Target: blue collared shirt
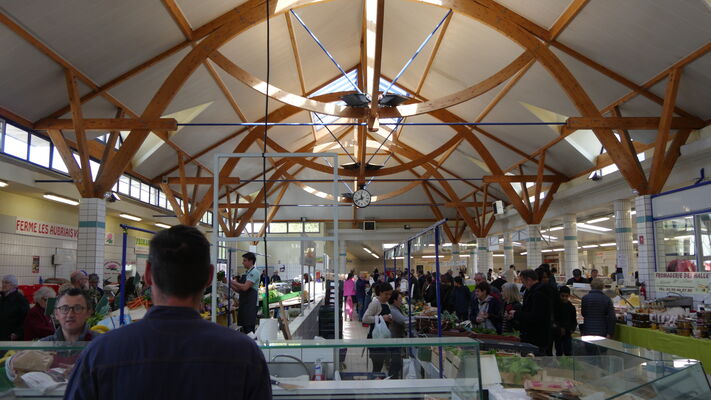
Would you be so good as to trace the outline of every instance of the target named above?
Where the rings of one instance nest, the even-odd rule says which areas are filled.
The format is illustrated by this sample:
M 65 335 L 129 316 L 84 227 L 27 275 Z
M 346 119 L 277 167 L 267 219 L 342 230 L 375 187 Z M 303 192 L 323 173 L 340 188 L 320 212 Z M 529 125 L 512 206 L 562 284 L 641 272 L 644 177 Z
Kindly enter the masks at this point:
M 153 306 L 142 320 L 99 336 L 85 349 L 77 363 L 66 390 L 65 399 L 155 399 L 160 398 L 183 399 L 271 399 L 271 385 L 267 365 L 262 353 L 253 340 L 242 334 L 202 319 L 195 309 L 179 307 Z

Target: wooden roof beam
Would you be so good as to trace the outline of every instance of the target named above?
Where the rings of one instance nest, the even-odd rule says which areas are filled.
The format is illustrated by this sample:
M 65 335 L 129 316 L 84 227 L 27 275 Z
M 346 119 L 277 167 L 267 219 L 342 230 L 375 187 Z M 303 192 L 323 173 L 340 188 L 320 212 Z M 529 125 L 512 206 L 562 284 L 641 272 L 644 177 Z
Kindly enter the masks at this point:
M 682 70 L 680 69 L 671 70 L 666 88 L 664 103 L 661 117 L 659 121 L 657 139 L 656 139 L 649 179 L 649 186 L 651 191 L 663 187 L 664 182 L 660 182 L 660 177 L 662 177 L 662 167 L 665 163 L 666 147 L 669 139 L 673 121 L 673 112 L 678 92 Z
M 150 130 L 173 131 L 177 131 L 177 121 L 172 118 L 162 118 L 155 120 L 129 119 L 123 118 L 108 118 L 104 119 L 94 118 L 83 119 L 83 126 L 84 130 L 98 130 L 102 131 L 109 130 L 122 130 L 145 129 Z M 74 123 L 73 119 L 50 119 L 39 122 L 33 126 L 37 130 L 58 129 L 68 129 L 70 130 L 74 128 Z
M 661 118 L 657 117 L 570 117 L 566 122 L 565 128 L 574 130 L 603 128 L 608 129 L 641 130 L 658 130 Z M 704 121 L 690 118 L 680 117 L 669 117 L 669 129 L 703 129 L 706 125 Z

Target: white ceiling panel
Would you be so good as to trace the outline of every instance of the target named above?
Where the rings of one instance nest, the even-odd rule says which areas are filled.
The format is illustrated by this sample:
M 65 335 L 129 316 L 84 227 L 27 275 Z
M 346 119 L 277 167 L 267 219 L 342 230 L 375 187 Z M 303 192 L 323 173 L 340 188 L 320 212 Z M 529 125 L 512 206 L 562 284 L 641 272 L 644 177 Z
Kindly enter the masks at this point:
M 545 28 L 550 28 L 557 19 L 565 10 L 571 2 L 570 0 L 538 0 L 534 2 L 515 0 L 495 0 L 499 3 L 524 17 Z
M 68 101 L 63 69 L 53 61 L 37 50 L 3 25 L 0 25 L 0 45 L 3 50 L 3 56 L 4 60 L 0 65 L 0 105 L 24 118 L 33 121 L 43 117 L 61 107 L 67 105 Z M 40 92 L 41 96 L 33 95 Z
M 643 0 L 596 0 L 589 3 L 561 35 L 558 40 L 603 65 L 638 83 L 644 82 L 711 40 L 711 9 L 701 1 L 686 0 L 673 2 L 673 7 L 667 2 L 658 2 Z
M 138 166 L 133 166 L 136 172 L 144 176 L 151 178 L 155 177 L 164 172 L 170 168 L 178 165 L 177 153 L 171 148 L 167 146 L 162 146 L 150 155 L 151 156 Z M 175 174 L 177 177 L 177 170 Z
M 361 1 L 345 0 L 337 0 L 295 10 L 305 23 L 339 64 L 346 72 L 360 62 L 360 50 L 362 5 Z M 341 76 L 338 70 L 299 23 L 292 15 L 292 24 L 297 44 L 299 49 L 307 91 L 310 91 L 332 79 Z M 278 38 L 289 43 L 288 35 Z M 291 54 L 291 48 L 286 54 Z
M 189 0 L 176 0 L 177 4 L 194 30 L 195 29 L 209 22 L 246 2 L 246 0 L 203 0 L 199 1 Z
M 286 23 L 284 17 L 276 17 L 270 21 L 270 83 L 283 90 L 294 93 L 300 94 L 298 76 Z M 262 23 L 239 35 L 223 46 L 218 50 L 224 55 L 241 68 L 262 80 L 266 81 L 267 74 L 266 31 L 266 23 Z
M 383 50 L 381 73 L 393 80 L 424 41 L 446 14 L 448 10 L 438 7 L 399 0 L 386 2 L 384 17 Z M 409 88 L 415 90 L 421 78 L 435 44 L 442 31 L 443 27 L 438 30 L 430 39 L 426 45 L 396 83 Z
M 711 118 L 711 72 L 711 54 L 707 53 L 706 55 L 684 67 L 682 72 L 677 95 L 676 105 L 698 117 L 705 120 Z M 664 99 L 668 79 L 664 79 L 650 88 L 651 92 Z
M 109 93 L 135 112 L 140 115 L 149 103 L 160 87 L 175 67 L 185 56 L 189 51 L 184 49 L 154 65 L 111 89 Z
M 21 25 L 97 83 L 101 84 L 110 80 L 184 40 L 183 36 L 161 2 L 149 2 L 141 0 L 125 0 L 121 1 L 103 0 L 74 0 L 58 2 L 31 2 L 20 0 L 3 1 L 2 7 L 6 13 L 21 21 Z
M 501 34 L 485 25 L 466 17 L 456 14 L 450 24 L 423 88 L 422 93 L 426 98 L 435 98 L 456 92 L 473 85 L 493 75 L 523 53 L 523 49 L 515 43 Z
M 557 49 L 552 47 L 553 52 L 557 55 L 573 75 L 594 103 L 599 110 L 626 94 L 630 89 L 586 65 L 563 52 Z

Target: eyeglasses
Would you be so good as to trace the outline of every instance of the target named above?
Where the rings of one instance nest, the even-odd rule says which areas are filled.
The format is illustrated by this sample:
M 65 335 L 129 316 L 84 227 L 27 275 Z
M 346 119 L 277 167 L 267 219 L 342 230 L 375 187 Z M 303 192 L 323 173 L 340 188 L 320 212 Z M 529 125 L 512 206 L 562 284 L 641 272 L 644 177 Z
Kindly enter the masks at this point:
M 80 313 L 86 310 L 88 308 L 86 307 L 81 305 L 67 306 L 69 305 L 64 305 L 56 308 L 60 313 L 65 315 L 69 313 L 71 311 L 70 310 L 75 312 L 73 313 Z

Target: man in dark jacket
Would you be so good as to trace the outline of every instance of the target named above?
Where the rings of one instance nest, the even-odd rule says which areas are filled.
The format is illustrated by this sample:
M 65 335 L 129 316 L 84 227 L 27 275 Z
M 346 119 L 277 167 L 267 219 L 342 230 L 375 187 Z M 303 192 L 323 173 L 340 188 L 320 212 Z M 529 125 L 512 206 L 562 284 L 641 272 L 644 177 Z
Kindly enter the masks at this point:
M 468 287 L 464 286 L 462 278 L 458 276 L 454 278 L 454 291 L 453 293 L 455 306 L 455 311 L 458 318 L 461 322 L 469 318 L 469 310 L 471 299 L 471 293 Z
M 17 278 L 13 275 L 5 275 L 2 279 L 2 288 L 0 294 L 0 341 L 23 340 L 23 326 L 24 320 L 29 310 L 29 304 L 25 297 L 17 289 L 18 283 Z
M 365 273 L 361 273 L 357 280 L 355 284 L 356 298 L 357 305 L 358 319 L 360 321 L 362 320 L 362 316 L 365 311 L 366 294 L 366 290 L 369 285 L 368 281 Z
M 582 335 L 591 335 L 612 338 L 614 335 L 616 318 L 612 301 L 609 297 L 602 292 L 605 283 L 600 279 L 594 279 L 591 283 L 591 290 L 587 295 L 582 298 L 581 312 L 584 318 L 584 324 L 580 326 Z
M 501 303 L 491 295 L 491 286 L 486 282 L 481 282 L 475 289 L 475 293 L 472 298 L 470 316 L 470 321 L 477 326 L 495 330 L 498 335 L 502 333 L 503 314 Z
M 544 289 L 544 285 L 539 282 L 537 273 L 532 270 L 526 270 L 521 272 L 520 277 L 526 289 L 523 301 L 523 305 L 520 311 L 512 311 L 514 319 L 520 323 L 521 331 L 521 341 L 535 345 L 539 348 L 537 355 L 548 355 L 552 347 L 553 302 Z
M 566 285 L 571 286 L 575 283 L 590 283 L 587 279 L 587 278 L 582 277 L 582 272 L 581 270 L 576 268 L 572 271 L 573 275 L 573 277 L 569 279 L 568 280 L 566 284 Z

